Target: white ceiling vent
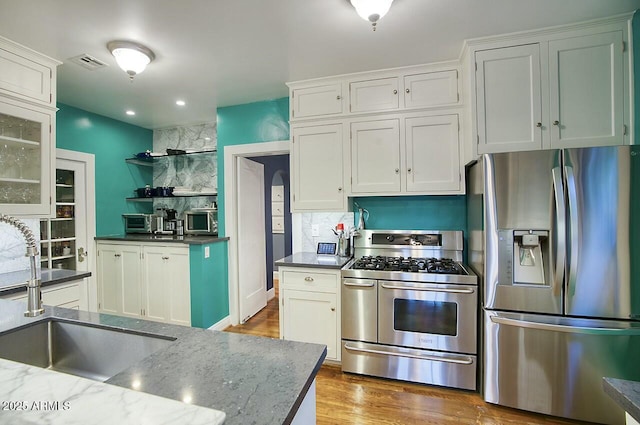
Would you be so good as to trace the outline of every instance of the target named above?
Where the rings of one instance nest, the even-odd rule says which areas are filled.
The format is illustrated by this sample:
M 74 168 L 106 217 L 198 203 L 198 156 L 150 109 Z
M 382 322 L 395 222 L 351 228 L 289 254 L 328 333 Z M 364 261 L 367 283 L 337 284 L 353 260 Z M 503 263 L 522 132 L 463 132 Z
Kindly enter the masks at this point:
M 77 64 L 91 71 L 103 68 L 109 65 L 101 61 L 90 55 L 86 54 L 82 54 L 75 57 L 68 59 L 70 61 Z

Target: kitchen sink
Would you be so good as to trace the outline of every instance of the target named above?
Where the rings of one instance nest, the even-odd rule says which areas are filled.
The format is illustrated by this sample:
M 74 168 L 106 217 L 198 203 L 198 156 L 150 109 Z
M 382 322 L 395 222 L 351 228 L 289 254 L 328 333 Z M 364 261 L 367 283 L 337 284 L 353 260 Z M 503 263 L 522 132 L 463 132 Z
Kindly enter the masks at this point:
M 80 323 L 55 320 L 46 320 L 0 334 L 0 358 L 6 359 L 100 381 L 106 380 L 148 356 L 172 343 L 175 339 L 164 337 L 106 328 Z

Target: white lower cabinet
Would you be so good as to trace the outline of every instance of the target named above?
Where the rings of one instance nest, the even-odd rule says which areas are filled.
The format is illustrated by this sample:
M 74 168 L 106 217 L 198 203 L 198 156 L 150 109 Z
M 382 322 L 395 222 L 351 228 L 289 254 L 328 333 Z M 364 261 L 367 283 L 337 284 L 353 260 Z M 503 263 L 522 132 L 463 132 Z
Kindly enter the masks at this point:
M 341 336 L 340 323 L 340 300 L 338 291 L 340 279 L 340 271 L 336 270 L 292 267 L 293 268 L 280 267 L 280 339 L 327 345 L 327 360 L 340 361 L 340 340 Z
M 154 244 L 108 243 L 100 242 L 97 244 L 98 256 L 98 308 L 99 312 L 189 326 L 191 324 L 189 251 L 188 246 L 171 246 Z

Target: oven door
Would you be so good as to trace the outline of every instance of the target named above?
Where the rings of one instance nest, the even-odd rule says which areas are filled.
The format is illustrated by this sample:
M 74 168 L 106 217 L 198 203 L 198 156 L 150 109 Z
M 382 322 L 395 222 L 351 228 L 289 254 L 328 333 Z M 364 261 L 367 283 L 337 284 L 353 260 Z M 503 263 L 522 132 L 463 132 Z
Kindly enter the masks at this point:
M 400 346 L 449 351 L 472 354 L 477 353 L 477 287 L 472 285 L 439 284 L 395 281 L 379 281 L 379 312 L 378 335 L 380 343 Z

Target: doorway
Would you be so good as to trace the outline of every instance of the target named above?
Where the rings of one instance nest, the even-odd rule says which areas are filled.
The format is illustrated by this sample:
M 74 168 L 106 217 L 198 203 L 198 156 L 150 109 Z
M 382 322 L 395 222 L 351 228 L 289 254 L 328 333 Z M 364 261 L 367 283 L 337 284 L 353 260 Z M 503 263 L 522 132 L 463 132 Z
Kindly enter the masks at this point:
M 241 189 L 238 180 L 238 158 L 247 158 L 278 155 L 288 155 L 290 151 L 290 141 L 277 141 L 251 144 L 227 146 L 224 150 L 224 161 L 225 167 L 224 174 L 225 202 L 224 206 L 225 214 L 225 233 L 229 240 L 229 318 L 232 325 L 241 324 L 241 306 L 239 269 L 240 265 L 240 253 L 245 254 L 246 250 L 239 238 L 239 221 L 238 194 Z M 259 237 L 264 238 L 264 233 Z

